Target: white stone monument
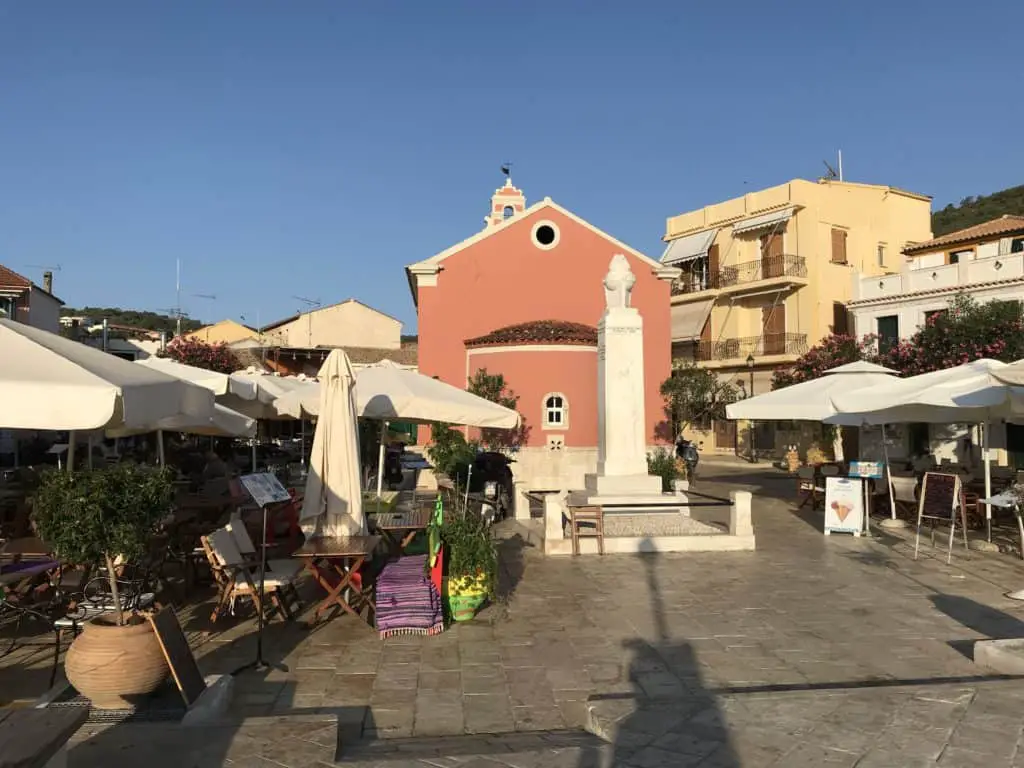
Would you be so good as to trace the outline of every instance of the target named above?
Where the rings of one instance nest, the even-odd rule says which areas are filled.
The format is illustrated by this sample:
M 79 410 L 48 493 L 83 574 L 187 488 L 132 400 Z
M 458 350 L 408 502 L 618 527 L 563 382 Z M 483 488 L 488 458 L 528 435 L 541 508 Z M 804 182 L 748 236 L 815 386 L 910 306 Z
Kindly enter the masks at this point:
M 636 279 L 625 256 L 617 253 L 611 261 L 609 270 L 603 282 L 607 306 L 598 326 L 598 458 L 597 473 L 585 476 L 586 491 L 593 501 L 624 504 L 643 503 L 643 497 L 662 497 L 661 478 L 648 474 L 646 455 L 647 442 L 644 391 L 643 322 L 638 310 L 630 306 L 630 295 Z

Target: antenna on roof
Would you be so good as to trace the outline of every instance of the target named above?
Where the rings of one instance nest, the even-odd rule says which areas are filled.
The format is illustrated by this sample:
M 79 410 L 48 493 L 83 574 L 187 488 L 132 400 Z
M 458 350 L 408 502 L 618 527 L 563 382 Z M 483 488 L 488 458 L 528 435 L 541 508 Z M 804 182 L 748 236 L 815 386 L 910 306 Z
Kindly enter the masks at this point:
M 839 175 L 836 171 L 827 161 L 823 161 L 823 163 L 827 169 L 827 173 L 824 179 L 831 180 L 838 179 Z
M 26 264 L 25 267 L 28 268 L 38 269 L 58 272 L 62 270 L 62 266 L 58 264 L 59 265 L 46 265 L 30 264 Z

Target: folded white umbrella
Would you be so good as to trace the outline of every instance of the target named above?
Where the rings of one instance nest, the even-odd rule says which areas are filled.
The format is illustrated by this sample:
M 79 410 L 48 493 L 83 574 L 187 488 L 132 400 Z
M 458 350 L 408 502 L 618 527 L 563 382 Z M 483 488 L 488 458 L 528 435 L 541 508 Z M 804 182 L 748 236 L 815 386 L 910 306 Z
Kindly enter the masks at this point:
M 252 438 L 256 435 L 257 425 L 256 420 L 216 403 L 209 418 L 201 418 L 183 415 L 160 420 L 151 428 L 138 430 L 126 429 L 106 429 L 106 437 L 124 437 L 151 431 L 182 432 L 193 434 L 216 437 Z
M 362 507 L 362 494 L 359 464 L 359 448 L 354 387 L 355 379 L 347 354 L 340 350 L 332 350 L 320 370 L 320 414 L 315 433 L 300 520 L 304 521 L 307 535 L 337 537 L 360 535 L 367 529 Z
M 226 374 L 180 363 L 167 358 L 150 357 L 135 361 L 136 363 L 211 390 L 215 396 L 233 395 L 244 400 L 254 400 L 257 396 L 257 385 L 251 378 L 240 374 Z
M 69 339 L 13 321 L 0 318 L 0 428 L 82 431 L 104 428 L 154 429 L 160 420 L 184 415 L 202 419 L 211 417 L 215 400 L 211 391 L 158 371 L 138 365 Z
M 823 421 L 836 416 L 837 412 L 832 399 L 834 395 L 867 387 L 882 386 L 895 378 L 894 371 L 866 361 L 855 361 L 827 371 L 823 376 L 739 401 L 725 407 L 728 419 L 743 419 L 760 421 L 781 420 Z M 860 421 L 855 417 L 848 420 L 849 425 L 860 425 Z M 830 423 L 845 423 L 840 416 L 839 421 Z
M 386 421 L 403 421 L 423 423 L 440 422 L 484 428 L 513 429 L 518 426 L 520 417 L 517 411 L 510 409 L 438 380 L 396 365 L 388 360 L 363 368 L 356 373 L 356 392 L 358 415 L 363 418 Z M 296 388 L 274 402 L 279 412 L 298 418 L 303 414 L 312 417 L 318 416 L 321 402 L 317 384 L 302 388 Z

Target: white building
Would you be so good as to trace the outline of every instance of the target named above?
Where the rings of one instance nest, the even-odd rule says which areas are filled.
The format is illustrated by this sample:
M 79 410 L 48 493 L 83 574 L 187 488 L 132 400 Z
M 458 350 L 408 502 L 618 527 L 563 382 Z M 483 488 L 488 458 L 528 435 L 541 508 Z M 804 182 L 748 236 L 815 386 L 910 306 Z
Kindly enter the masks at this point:
M 981 301 L 1000 300 L 1024 301 L 1024 217 L 1008 215 L 905 248 L 899 272 L 870 277 L 855 275 L 852 296 L 848 308 L 852 316 L 856 335 L 877 334 L 882 345 L 910 337 L 932 313 L 944 311 L 953 297 L 959 293 L 965 293 Z
M 907 247 L 898 272 L 872 277 L 854 276 L 852 300 L 848 305 L 856 335 L 877 334 L 882 347 L 910 337 L 933 313 L 947 311 L 950 300 L 961 292 L 983 302 L 996 300 L 1024 302 L 1024 216 L 1005 216 Z M 938 426 L 904 425 L 897 432 L 902 436 L 895 441 L 909 454 L 928 451 L 940 458 L 957 459 L 958 445 L 968 433 L 961 425 Z M 1024 425 L 993 425 L 992 444 L 998 451 L 999 463 L 1005 464 L 1011 454 L 1013 464 L 1020 466 L 1024 459 Z
M 27 278 L 11 270 L 0 265 L 0 317 L 17 321 L 56 334 L 60 329 L 60 312 L 63 302 L 52 293 L 53 285 L 53 273 L 48 271 L 44 273 L 44 285 L 40 287 Z

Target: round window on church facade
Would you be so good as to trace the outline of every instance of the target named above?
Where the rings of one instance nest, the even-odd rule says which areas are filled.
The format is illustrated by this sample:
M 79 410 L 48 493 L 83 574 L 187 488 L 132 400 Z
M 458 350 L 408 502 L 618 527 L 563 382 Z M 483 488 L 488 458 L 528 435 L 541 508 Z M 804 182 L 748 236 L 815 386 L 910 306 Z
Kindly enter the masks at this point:
M 558 244 L 559 238 L 559 231 L 557 227 L 553 222 L 547 221 L 540 221 L 532 228 L 532 239 L 535 246 L 543 250 L 548 250 L 553 248 Z

